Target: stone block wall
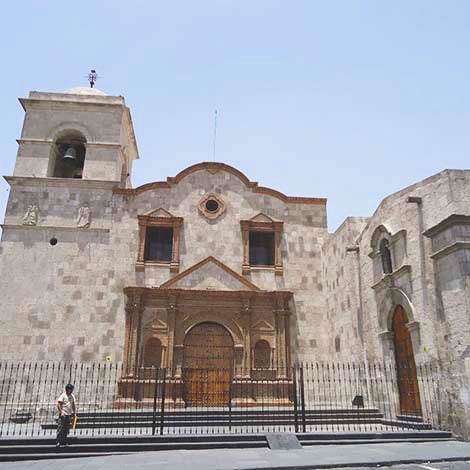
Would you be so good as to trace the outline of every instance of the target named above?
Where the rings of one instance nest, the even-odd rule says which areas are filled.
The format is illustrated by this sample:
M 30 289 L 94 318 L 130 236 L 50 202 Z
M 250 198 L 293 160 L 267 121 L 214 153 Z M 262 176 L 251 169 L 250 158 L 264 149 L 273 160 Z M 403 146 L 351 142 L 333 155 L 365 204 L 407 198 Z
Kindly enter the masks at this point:
M 357 240 L 368 219 L 364 217 L 348 217 L 335 233 L 331 234 L 322 249 L 322 268 L 325 296 L 325 311 L 323 324 L 325 343 L 322 349 L 324 353 L 322 360 L 335 360 L 358 361 L 362 360 L 362 345 L 364 340 L 363 317 L 359 295 L 360 289 L 358 274 L 358 251 L 346 251 L 350 248 L 354 247 Z
M 291 290 L 294 294 L 291 321 L 293 359 L 315 358 L 317 341 L 325 333 L 317 327 L 323 314 L 321 247 L 327 235 L 325 203 L 289 203 L 271 195 L 256 193 L 236 176 L 227 171 L 210 172 L 202 168 L 166 188 L 155 188 L 130 194 L 112 192 L 112 183 L 100 183 L 82 180 L 20 180 L 11 179 L 12 188 L 5 221 L 0 260 L 0 274 L 7 294 L 4 299 L 1 326 L 5 339 L 0 346 L 3 359 L 36 359 L 79 361 L 100 361 L 108 356 L 117 361 L 121 360 L 124 341 L 125 303 L 123 288 L 127 286 L 157 287 L 175 275 L 167 265 L 146 265 L 142 271 L 136 270 L 139 241 L 138 215 L 160 207 L 184 219 L 180 243 L 180 272 L 209 256 L 213 256 L 239 274 L 242 270 L 243 254 L 240 220 L 252 218 L 261 212 L 274 219 L 285 222 L 281 243 L 283 275 L 277 276 L 272 269 L 254 269 L 246 278 L 264 290 Z M 198 209 L 198 202 L 209 192 L 215 192 L 227 205 L 225 213 L 215 221 L 207 220 Z M 39 208 L 38 226 L 22 226 L 22 219 L 26 208 L 33 203 Z M 78 210 L 85 202 L 90 208 L 92 216 L 90 228 L 76 228 Z M 53 237 L 58 241 L 54 247 L 49 243 Z

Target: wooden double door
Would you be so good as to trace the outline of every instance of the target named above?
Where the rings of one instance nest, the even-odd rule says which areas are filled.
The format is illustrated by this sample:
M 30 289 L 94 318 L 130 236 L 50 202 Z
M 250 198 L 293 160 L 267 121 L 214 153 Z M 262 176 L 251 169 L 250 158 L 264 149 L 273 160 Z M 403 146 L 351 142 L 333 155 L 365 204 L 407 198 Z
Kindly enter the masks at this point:
M 406 415 L 421 416 L 422 413 L 417 373 L 410 333 L 406 325 L 408 321 L 406 314 L 402 306 L 398 306 L 393 314 L 392 327 L 394 334 L 394 344 L 397 374 L 397 381 L 399 394 L 400 408 L 400 413 Z
M 183 365 L 184 399 L 186 406 L 223 406 L 228 404 L 230 399 L 230 390 L 233 372 L 234 348 L 233 340 L 227 329 L 217 323 L 205 322 L 195 326 L 187 333 L 184 343 Z

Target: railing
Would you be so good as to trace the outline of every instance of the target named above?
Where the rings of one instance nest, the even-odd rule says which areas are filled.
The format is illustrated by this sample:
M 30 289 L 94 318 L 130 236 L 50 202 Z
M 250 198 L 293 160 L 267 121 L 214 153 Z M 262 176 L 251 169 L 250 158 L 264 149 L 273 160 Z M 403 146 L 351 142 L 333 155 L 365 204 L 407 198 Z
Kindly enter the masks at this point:
M 0 363 L 0 437 L 51 435 L 55 434 L 57 413 L 56 401 L 67 383 L 74 383 L 78 409 L 78 425 L 72 432 L 76 435 L 179 434 L 281 432 L 341 432 L 386 431 L 446 429 L 449 399 L 444 387 L 441 372 L 431 364 L 398 369 L 393 364 L 323 363 L 300 364 L 283 371 L 273 368 L 252 370 L 250 374 L 238 374 L 229 369 L 185 369 L 172 373 L 164 368 L 142 368 L 132 372 L 124 369 L 121 364 L 103 363 L 70 363 L 66 364 L 39 362 L 35 363 Z

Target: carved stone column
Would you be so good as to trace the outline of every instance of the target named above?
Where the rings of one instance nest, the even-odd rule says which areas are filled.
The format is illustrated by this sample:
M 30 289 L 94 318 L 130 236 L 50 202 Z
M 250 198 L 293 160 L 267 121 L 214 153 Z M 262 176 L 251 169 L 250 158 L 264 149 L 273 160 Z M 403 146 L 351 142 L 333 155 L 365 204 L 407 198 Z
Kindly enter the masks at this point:
M 124 367 L 127 374 L 132 376 L 136 375 L 140 360 L 141 325 L 142 317 L 145 306 L 143 295 L 136 293 L 130 293 L 128 296 L 128 301 L 125 308 L 126 316 L 126 331 L 124 357 L 125 361 Z
M 242 237 L 243 251 L 243 255 L 242 274 L 250 274 L 249 248 L 249 237 L 250 221 L 241 221 Z
M 145 252 L 145 246 L 146 230 L 146 226 L 144 222 L 140 219 L 139 220 L 139 247 L 137 260 L 136 265 L 136 269 L 139 270 L 143 270 L 145 261 L 144 262 Z
M 289 311 L 285 303 L 284 297 L 276 292 L 274 313 L 276 326 L 276 356 L 277 378 L 283 378 L 287 377 L 287 347 L 286 334 L 288 329 L 286 324 L 288 320 Z
M 183 220 L 179 218 L 177 219 L 175 218 L 173 225 L 173 242 L 172 255 L 170 267 L 170 272 L 179 272 L 179 255 L 180 233 L 181 229 Z
M 281 239 L 283 224 L 282 222 L 273 222 L 274 230 L 275 254 L 275 275 L 283 275 L 283 270 L 281 250 Z
M 244 334 L 244 344 L 243 377 L 251 377 L 252 361 L 251 332 L 252 319 L 251 298 L 250 294 L 242 294 L 242 299 L 241 297 L 242 304 L 240 312 L 240 315 L 242 322 Z
M 168 297 L 167 313 L 168 331 L 168 375 L 174 376 L 175 372 L 174 355 L 175 357 L 175 336 L 176 318 L 178 313 L 177 304 L 177 300 L 176 295 L 172 294 Z

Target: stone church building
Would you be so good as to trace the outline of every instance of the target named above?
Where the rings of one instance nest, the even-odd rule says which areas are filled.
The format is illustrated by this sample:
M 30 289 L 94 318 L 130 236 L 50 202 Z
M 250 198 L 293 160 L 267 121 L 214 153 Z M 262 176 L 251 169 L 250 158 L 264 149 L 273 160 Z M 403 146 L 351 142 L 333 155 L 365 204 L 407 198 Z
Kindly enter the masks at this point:
M 470 412 L 470 393 L 458 381 L 470 368 L 470 170 L 445 170 L 385 198 L 371 217 L 348 217 L 335 233 L 328 233 L 326 202 L 324 198 L 289 196 L 254 182 L 240 170 L 223 163 L 200 163 L 181 170 L 177 175 L 135 188 L 131 186 L 132 164 L 139 157 L 131 117 L 123 97 L 109 96 L 93 88 L 74 88 L 63 93 L 32 92 L 20 101 L 25 117 L 13 176 L 4 176 L 11 188 L 4 222 L 0 252 L 1 309 L 0 314 L 0 360 L 95 361 L 121 362 L 130 375 L 140 366 L 165 367 L 173 379 L 191 383 L 191 372 L 200 368 L 230 370 L 234 377 L 267 377 L 280 380 L 287 379 L 290 366 L 299 361 L 392 361 L 412 365 L 423 362 L 436 362 L 447 371 L 446 384 L 452 389 L 462 417 Z

